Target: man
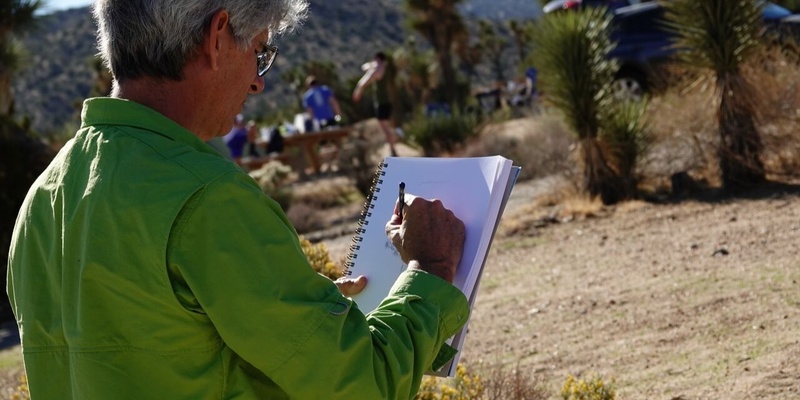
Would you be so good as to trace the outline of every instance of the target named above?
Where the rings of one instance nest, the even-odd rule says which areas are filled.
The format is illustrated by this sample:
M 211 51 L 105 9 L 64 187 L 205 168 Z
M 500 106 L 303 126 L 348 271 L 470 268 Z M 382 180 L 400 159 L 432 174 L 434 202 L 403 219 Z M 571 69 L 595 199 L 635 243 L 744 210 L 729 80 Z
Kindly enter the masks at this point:
M 365 63 L 361 68 L 366 72 L 358 82 L 353 94 L 353 100 L 358 103 L 363 95 L 363 90 L 371 85 L 373 89 L 373 105 L 380 128 L 384 134 L 390 149 L 391 156 L 397 156 L 396 145 L 397 139 L 393 130 L 391 121 L 392 107 L 390 99 L 390 87 L 393 77 L 393 68 L 389 63 L 386 55 L 382 52 L 377 52 L 372 62 Z
M 409 200 L 402 220 L 394 214 L 385 228 L 409 267 L 379 308 L 366 317 L 345 294 L 363 290 L 365 278 L 335 283 L 313 271 L 302 253 L 296 233 L 277 204 L 263 195 L 257 184 L 231 161 L 223 158 L 203 141 L 226 133 L 248 95 L 263 91 L 263 78 L 278 52 L 271 39 L 299 22 L 308 4 L 303 0 L 221 0 L 216 2 L 163 0 L 96 0 L 92 9 L 99 27 L 98 44 L 116 80 L 111 97 L 85 101 L 81 128 L 33 185 L 21 209 L 12 239 L 9 261 L 8 292 L 21 334 L 24 361 L 32 399 L 346 399 L 413 398 L 425 370 L 438 363 L 439 348 L 466 320 L 469 306 L 460 291 L 450 284 L 463 247 L 464 225 L 437 201 Z
M 321 85 L 317 80 L 315 76 L 311 75 L 306 78 L 307 91 L 304 93 L 302 102 L 313 122 L 315 129 L 321 129 L 338 125 L 341 113 L 338 102 L 330 88 L 326 85 Z

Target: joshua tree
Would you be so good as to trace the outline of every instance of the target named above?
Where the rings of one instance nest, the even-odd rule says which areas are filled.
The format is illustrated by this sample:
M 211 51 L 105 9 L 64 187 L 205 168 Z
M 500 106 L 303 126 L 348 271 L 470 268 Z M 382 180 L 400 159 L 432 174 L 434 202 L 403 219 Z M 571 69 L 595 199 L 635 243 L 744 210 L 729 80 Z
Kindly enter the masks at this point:
M 719 103 L 717 116 L 720 138 L 717 151 L 724 189 L 735 191 L 765 181 L 765 172 L 760 156 L 764 147 L 756 123 L 757 102 L 753 88 L 742 72 L 742 65 L 755 54 L 759 46 L 762 27 L 762 2 L 755 0 L 674 0 L 665 2 L 666 12 L 665 16 L 670 27 L 677 35 L 676 46 L 680 51 L 678 57 L 688 65 L 711 71 L 714 75 Z
M 583 187 L 591 197 L 599 196 L 606 205 L 634 196 L 635 182 L 631 176 L 636 157 L 643 148 L 644 127 L 640 122 L 643 106 L 630 103 L 619 105 L 614 103 L 611 85 L 618 66 L 608 55 L 614 46 L 609 37 L 611 17 L 603 8 L 586 8 L 573 12 L 549 14 L 541 19 L 533 37 L 535 48 L 528 61 L 537 67 L 541 77 L 540 86 L 547 95 L 546 100 L 563 113 L 567 123 L 577 135 L 579 156 L 583 174 Z
M 794 12 L 796 12 L 800 11 L 800 0 L 778 0 L 773 2 L 781 5 Z
M 397 82 L 414 104 L 426 104 L 430 99 L 433 91 L 439 83 L 439 70 L 435 55 L 432 51 L 427 50 L 422 52 L 417 49 L 416 41 L 411 36 L 403 46 L 398 48 L 393 54 L 394 62 L 397 68 Z
M 504 65 L 504 59 L 503 54 L 509 45 L 509 41 L 503 36 L 498 34 L 497 30 L 494 24 L 489 20 L 482 19 L 478 21 L 478 35 L 483 53 L 490 62 L 492 71 L 494 75 L 494 79 L 501 82 L 505 82 Z
M 515 20 L 509 20 L 506 25 L 510 32 L 511 32 L 516 49 L 519 61 L 522 62 L 526 58 L 528 51 L 528 47 L 531 37 L 531 33 L 535 23 L 534 21 L 522 22 Z
M 15 38 L 19 34 L 32 27 L 35 21 L 35 13 L 41 6 L 41 0 L 0 0 L 0 116 L 6 116 L 10 114 L 13 108 L 13 95 L 11 91 L 11 76 L 18 67 L 21 55 L 21 49 Z
M 409 21 L 410 27 L 428 41 L 436 53 L 442 78 L 442 92 L 454 97 L 458 93 L 457 88 L 458 83 L 453 62 L 453 48 L 459 38 L 467 29 L 456 6 L 464 0 L 405 0 L 406 6 L 410 13 Z M 444 99 L 449 103 L 457 98 Z

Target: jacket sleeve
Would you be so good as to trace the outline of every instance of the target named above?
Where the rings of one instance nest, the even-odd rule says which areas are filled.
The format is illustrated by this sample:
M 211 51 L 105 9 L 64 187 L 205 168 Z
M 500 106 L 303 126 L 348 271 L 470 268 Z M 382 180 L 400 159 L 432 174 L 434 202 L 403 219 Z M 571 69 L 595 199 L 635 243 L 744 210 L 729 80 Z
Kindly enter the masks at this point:
M 343 297 L 331 281 L 313 270 L 302 252 L 297 235 L 276 203 L 266 197 L 246 174 L 229 174 L 196 193 L 181 213 L 174 227 L 168 258 L 171 277 L 187 288 L 183 301 L 189 310 L 207 315 L 227 346 L 273 381 L 292 398 L 412 399 L 418 390 L 423 373 L 431 366 L 443 342 L 464 325 L 468 315 L 468 301 L 458 289 L 436 276 L 418 271 L 408 272 L 399 278 L 388 297 L 377 310 L 366 317 L 349 298 Z

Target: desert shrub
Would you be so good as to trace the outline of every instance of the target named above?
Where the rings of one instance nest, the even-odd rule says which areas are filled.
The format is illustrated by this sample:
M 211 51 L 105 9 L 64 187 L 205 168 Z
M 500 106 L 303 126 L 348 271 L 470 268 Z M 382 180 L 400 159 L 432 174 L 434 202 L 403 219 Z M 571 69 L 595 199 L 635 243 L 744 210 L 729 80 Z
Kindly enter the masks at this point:
M 600 133 L 601 142 L 605 145 L 605 155 L 622 180 L 622 184 L 627 192 L 633 194 L 636 189 L 636 180 L 634 176 L 635 169 L 640 158 L 649 148 L 653 140 L 648 121 L 644 116 L 647 109 L 647 101 L 622 100 L 614 103 L 602 120 L 603 128 Z
M 457 366 L 456 376 L 452 378 L 441 378 L 426 376 L 423 381 L 415 400 L 480 400 L 484 399 L 491 400 L 499 399 L 506 400 L 546 400 L 550 394 L 538 384 L 541 382 L 532 375 L 525 374 L 522 369 L 516 368 L 509 372 L 501 366 L 493 365 L 487 367 L 484 371 L 488 378 L 483 378 L 470 370 L 462 363 Z
M 501 155 L 510 159 L 522 168 L 518 180 L 523 181 L 562 173 L 573 167 L 574 163 L 570 158 L 570 147 L 574 142 L 561 117 L 555 114 L 549 113 L 534 118 L 520 119 L 504 124 L 488 125 L 481 131 L 479 136 L 469 142 L 463 153 L 465 157 L 473 157 L 495 155 Z M 519 124 L 516 130 L 523 131 L 519 134 L 504 134 L 511 129 L 509 124 Z
M 320 231 L 335 227 L 336 225 L 356 220 L 365 198 L 358 192 L 349 178 L 342 176 L 336 176 L 307 181 L 295 182 L 291 183 L 292 204 L 286 214 L 291 223 L 299 233 L 304 234 L 314 231 Z
M 27 376 L 24 373 L 20 375 L 19 382 L 16 388 L 12 394 L 10 398 L 13 400 L 30 400 L 30 394 L 27 380 Z
M 286 212 L 287 217 L 298 233 L 302 234 L 311 232 L 324 228 L 323 224 L 322 211 L 303 203 L 294 203 Z
M 450 379 L 437 378 L 428 376 L 424 378 L 419 393 L 415 396 L 415 400 L 476 400 L 481 399 L 484 392 L 484 386 L 481 378 L 476 375 L 471 374 L 462 363 L 457 366 L 456 376 Z
M 264 193 L 279 203 L 284 210 L 288 210 L 291 204 L 291 192 L 285 187 L 292 170 L 291 167 L 285 165 L 277 161 L 271 161 L 261 166 L 258 170 L 249 171 L 250 176 L 256 180 Z
M 385 139 L 380 131 L 376 121 L 371 124 L 363 123 L 354 125 L 352 133 L 350 137 L 343 146 L 339 154 L 338 164 L 341 172 L 351 180 L 358 191 L 364 197 L 368 196 L 371 188 L 377 167 L 382 160 L 378 150 L 385 145 Z
M 754 87 L 758 92 L 757 98 L 761 101 L 759 108 L 760 131 L 764 145 L 762 157 L 766 171 L 770 178 L 797 177 L 800 166 L 800 140 L 795 132 L 800 118 L 800 93 L 796 89 L 796 83 L 800 77 L 799 61 L 797 53 L 787 53 L 784 47 L 771 46 L 764 54 L 746 66 L 745 71 L 752 81 L 759 83 Z
M 498 399 L 509 400 L 547 400 L 550 396 L 550 392 L 540 385 L 541 381 L 537 377 L 518 366 L 509 371 L 502 367 L 493 366 L 487 374 L 487 378 L 484 381 L 484 398 L 492 400 Z
M 598 376 L 593 376 L 586 379 L 579 379 L 570 374 L 567 378 L 561 391 L 561 395 L 564 400 L 615 400 L 616 394 L 613 381 L 610 385 L 603 382 L 602 378 Z
M 316 209 L 324 210 L 356 202 L 363 203 L 364 198 L 358 191 L 349 179 L 341 177 L 293 184 L 292 189 L 292 203 L 295 205 L 302 203 Z
M 475 135 L 479 122 L 478 117 L 472 114 L 455 111 L 450 115 L 427 116 L 421 113 L 403 126 L 407 139 L 420 146 L 426 156 L 433 156 L 445 153 L 450 153 L 461 147 L 467 139 Z
M 699 179 L 703 179 L 713 185 L 718 184 L 718 167 L 715 154 L 717 137 L 712 108 L 713 99 L 701 87 L 710 82 L 700 78 L 695 89 L 672 89 L 660 96 L 652 98 L 647 112 L 653 140 L 648 152 L 641 157 L 637 169 L 641 179 L 640 186 L 647 185 L 656 188 L 662 186 L 668 188 L 670 178 L 673 174 L 685 172 Z
M 343 275 L 343 271 L 342 266 L 333 261 L 325 244 L 323 243 L 313 244 L 308 240 L 301 236 L 300 241 L 301 247 L 309 262 L 314 269 L 317 272 L 328 277 L 333 280 L 337 279 Z

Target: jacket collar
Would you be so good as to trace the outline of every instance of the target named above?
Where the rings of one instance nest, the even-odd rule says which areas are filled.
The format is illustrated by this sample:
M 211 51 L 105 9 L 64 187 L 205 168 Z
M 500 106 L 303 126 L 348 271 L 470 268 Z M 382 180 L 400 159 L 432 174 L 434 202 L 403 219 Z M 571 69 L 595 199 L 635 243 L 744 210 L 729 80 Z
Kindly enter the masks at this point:
M 150 108 L 130 100 L 106 97 L 85 99 L 81 115 L 81 130 L 91 126 L 106 125 L 127 126 L 152 132 L 190 146 L 199 151 L 216 154 L 215 150 L 209 146 L 193 133 L 162 114 Z

